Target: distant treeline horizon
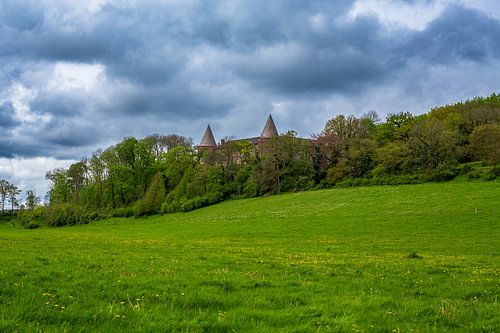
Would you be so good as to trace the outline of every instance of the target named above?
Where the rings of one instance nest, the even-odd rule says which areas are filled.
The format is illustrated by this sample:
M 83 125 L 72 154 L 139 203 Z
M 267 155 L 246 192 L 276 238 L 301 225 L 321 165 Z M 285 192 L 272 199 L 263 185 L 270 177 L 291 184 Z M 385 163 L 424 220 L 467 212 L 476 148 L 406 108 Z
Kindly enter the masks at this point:
M 116 145 L 94 152 L 91 157 L 83 159 L 67 168 L 59 168 L 48 171 L 46 178 L 51 182 L 47 206 L 25 210 L 19 219 L 28 227 L 34 227 L 41 223 L 55 226 L 77 224 L 114 216 L 135 216 L 191 210 L 233 198 L 245 198 L 321 188 L 367 185 L 402 184 L 450 180 L 459 175 L 465 175 L 470 179 L 496 179 L 497 165 L 500 160 L 500 94 L 493 94 L 487 97 L 478 97 L 467 101 L 434 108 L 428 113 L 415 116 L 409 112 L 391 113 L 382 120 L 373 110 L 360 117 L 339 115 L 327 121 L 322 132 L 313 136 L 311 141 L 298 138 L 293 130 L 268 140 L 264 149 L 255 148 L 252 143 L 244 140 L 230 141 L 210 151 L 197 151 L 192 140 L 175 134 L 165 135 L 154 134 L 141 139 L 127 137 Z M 482 167 L 470 163 L 483 162 Z

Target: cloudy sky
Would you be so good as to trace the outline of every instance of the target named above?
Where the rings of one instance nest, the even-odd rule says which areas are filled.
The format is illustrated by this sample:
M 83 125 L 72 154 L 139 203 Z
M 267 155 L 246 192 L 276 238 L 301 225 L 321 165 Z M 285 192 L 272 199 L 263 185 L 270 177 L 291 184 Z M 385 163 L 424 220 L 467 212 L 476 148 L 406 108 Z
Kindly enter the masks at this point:
M 164 0 L 92 0 L 82 1 L 36 0 L 0 0 L 0 176 L 26 189 L 33 188 L 42 196 L 47 189 L 45 171 L 58 167 L 66 167 L 72 162 L 117 142 L 127 136 L 141 137 L 153 133 L 175 133 L 199 140 L 207 123 L 211 124 L 217 139 L 231 135 L 241 137 L 258 135 L 269 113 L 273 114 L 279 130 L 295 129 L 302 137 L 320 132 L 326 120 L 340 113 L 359 115 L 374 109 L 382 116 L 392 112 L 409 111 L 415 114 L 427 112 L 431 107 L 500 91 L 500 2 L 496 0 L 326 0 L 322 1 L 284 0 Z

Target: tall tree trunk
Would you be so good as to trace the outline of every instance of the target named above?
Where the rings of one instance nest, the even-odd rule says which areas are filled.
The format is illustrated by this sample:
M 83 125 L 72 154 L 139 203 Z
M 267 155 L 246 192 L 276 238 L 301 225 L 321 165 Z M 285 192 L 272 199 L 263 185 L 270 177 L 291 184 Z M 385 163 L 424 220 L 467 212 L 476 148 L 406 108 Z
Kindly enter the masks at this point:
M 280 183 L 280 170 L 278 164 L 276 167 L 276 190 L 277 194 L 280 194 L 281 190 Z
M 116 208 L 115 199 L 114 186 L 112 180 L 111 182 L 111 191 L 112 207 L 115 208 Z
M 123 188 L 120 188 L 121 205 L 122 207 L 125 203 L 125 198 Z
M 103 187 L 101 182 L 99 182 L 98 189 L 98 208 L 101 208 L 103 203 Z

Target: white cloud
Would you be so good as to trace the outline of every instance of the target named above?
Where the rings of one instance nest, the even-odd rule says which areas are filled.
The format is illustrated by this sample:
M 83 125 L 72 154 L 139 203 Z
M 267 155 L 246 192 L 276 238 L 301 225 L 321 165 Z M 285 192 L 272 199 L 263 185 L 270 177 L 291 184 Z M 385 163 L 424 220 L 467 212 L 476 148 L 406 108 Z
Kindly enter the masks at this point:
M 68 167 L 77 161 L 71 160 L 60 160 L 49 157 L 45 157 L 23 158 L 17 157 L 15 158 L 0 158 L 0 179 L 5 179 L 22 190 L 22 197 L 24 198 L 26 190 L 30 189 L 34 189 L 38 196 L 42 199 L 48 190 L 48 181 L 44 179 L 47 171 L 62 167 Z
M 309 18 L 309 23 L 313 29 L 314 30 L 319 32 L 323 32 L 325 30 L 326 26 L 326 20 L 324 15 L 320 13 L 314 15 Z
M 424 30 L 428 24 L 438 17 L 448 5 L 458 5 L 479 10 L 484 13 L 497 19 L 500 19 L 500 3 L 496 0 L 436 0 L 432 1 L 426 0 L 418 0 L 409 2 L 401 0 L 356 0 L 348 14 L 348 19 L 353 19 L 359 16 L 368 15 L 374 15 L 388 28 L 398 28 L 402 26 L 415 30 Z
M 460 1 L 456 1 L 465 7 L 474 8 L 484 13 L 497 19 L 498 21 L 500 18 L 500 2 L 497 0 L 458 0 Z
M 357 0 L 349 12 L 348 17 L 352 19 L 364 15 L 374 15 L 388 28 L 394 27 L 398 28 L 402 26 L 415 30 L 424 30 L 428 24 L 439 16 L 446 7 L 453 0 L 437 1 L 416 1 L 413 5 L 399 0 Z
M 67 90 L 78 89 L 80 88 L 89 91 L 96 85 L 98 77 L 103 71 L 104 67 L 98 64 L 83 64 L 63 62 L 55 63 L 53 75 L 47 83 L 48 89 L 59 90 Z
M 6 89 L 4 94 L 0 95 L 0 102 L 9 102 L 13 105 L 15 112 L 15 118 L 20 121 L 26 125 L 34 124 L 39 125 L 47 122 L 50 120 L 50 116 L 45 114 L 38 114 L 31 111 L 29 105 L 32 100 L 36 97 L 37 91 L 36 89 L 29 88 L 15 81 L 8 89 Z M 16 131 L 14 131 L 15 136 Z

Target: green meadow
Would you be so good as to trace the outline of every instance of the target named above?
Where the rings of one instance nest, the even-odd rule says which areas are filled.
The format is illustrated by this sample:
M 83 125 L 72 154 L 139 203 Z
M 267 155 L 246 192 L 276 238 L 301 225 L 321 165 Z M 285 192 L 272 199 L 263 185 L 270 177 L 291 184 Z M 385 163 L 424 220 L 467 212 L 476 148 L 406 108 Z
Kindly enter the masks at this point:
M 500 331 L 500 182 L 454 182 L 450 183 L 334 189 L 226 202 L 196 211 L 144 218 L 109 219 L 82 226 L 25 230 L 6 222 L 0 224 L 0 332 L 51 331 L 86 332 L 94 331 L 265 332 L 302 332 L 355 331 L 359 332 Z

